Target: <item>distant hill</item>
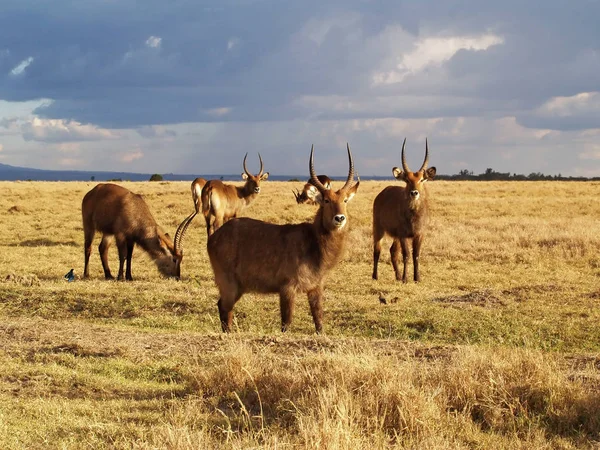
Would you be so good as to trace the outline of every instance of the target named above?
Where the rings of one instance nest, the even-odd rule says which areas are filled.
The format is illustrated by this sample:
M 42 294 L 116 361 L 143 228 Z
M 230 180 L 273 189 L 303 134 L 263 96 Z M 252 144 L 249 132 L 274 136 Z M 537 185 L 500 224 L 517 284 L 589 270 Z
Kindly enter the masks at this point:
M 93 181 L 107 181 L 111 180 L 134 181 L 148 181 L 152 174 L 146 173 L 95 171 L 59 170 L 47 170 L 13 166 L 0 163 L 0 181 L 14 181 L 18 180 L 29 181 L 91 181 L 93 176 Z M 207 179 L 221 179 L 225 181 L 241 181 L 241 174 L 207 174 L 178 174 L 168 173 L 162 174 L 164 181 L 191 181 L 197 177 L 201 176 Z M 304 181 L 308 179 L 308 175 L 301 176 L 295 175 L 270 175 L 268 179 L 278 181 L 299 180 Z M 370 177 L 366 179 L 391 179 L 391 177 Z M 345 177 L 331 177 L 335 180 L 345 180 Z
M 92 180 L 97 181 L 119 180 L 126 181 L 148 181 L 152 174 L 146 173 L 98 171 L 58 170 L 47 170 L 13 166 L 0 163 L 0 180 L 5 181 L 25 180 L 32 181 L 88 181 Z M 170 173 L 168 174 L 161 174 L 165 181 L 192 180 L 199 176 L 228 180 L 241 180 L 240 174 L 232 175 L 206 175 L 174 174 Z

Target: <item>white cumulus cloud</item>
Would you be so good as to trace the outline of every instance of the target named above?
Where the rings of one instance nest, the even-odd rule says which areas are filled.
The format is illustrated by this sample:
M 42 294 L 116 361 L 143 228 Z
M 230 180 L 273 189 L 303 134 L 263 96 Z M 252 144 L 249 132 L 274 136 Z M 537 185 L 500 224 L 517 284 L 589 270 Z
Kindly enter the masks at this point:
M 122 153 L 118 159 L 123 162 L 132 162 L 139 159 L 143 158 L 144 155 L 142 151 L 138 149 L 134 150 L 123 154 Z
M 562 96 L 558 97 L 554 97 L 546 102 L 535 111 L 542 116 L 554 116 L 565 117 L 595 111 L 600 111 L 600 92 L 583 92 L 575 95 L 566 97 Z
M 459 50 L 486 50 L 490 47 L 504 43 L 504 39 L 500 36 L 492 34 L 486 34 L 478 36 L 430 37 L 417 40 L 412 51 L 403 54 L 400 61 L 393 70 L 375 73 L 373 80 L 374 84 L 388 84 L 399 83 L 408 75 L 417 73 L 431 66 L 438 66 L 451 59 Z
M 82 124 L 76 121 L 68 121 L 60 119 L 43 119 L 35 117 L 21 124 L 21 130 L 24 140 L 29 141 L 37 141 L 57 143 L 60 142 L 85 141 L 89 141 L 111 139 L 116 139 L 120 136 L 110 130 L 100 128 L 91 124 Z
M 162 42 L 162 38 L 157 36 L 153 36 L 152 34 L 146 41 L 146 45 L 149 47 L 154 48 L 160 48 Z
M 28 67 L 29 67 L 34 60 L 34 58 L 30 56 L 21 62 L 16 66 L 10 72 L 12 76 L 18 76 L 24 73 L 27 68 Z

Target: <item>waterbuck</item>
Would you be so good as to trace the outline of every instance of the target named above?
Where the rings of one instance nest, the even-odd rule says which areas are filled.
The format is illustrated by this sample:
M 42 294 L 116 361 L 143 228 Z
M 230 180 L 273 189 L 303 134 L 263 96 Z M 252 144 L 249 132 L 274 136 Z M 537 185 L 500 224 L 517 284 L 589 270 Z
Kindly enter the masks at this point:
M 295 198 L 298 204 L 316 204 L 309 196 L 308 192 L 313 190 L 315 195 L 317 192 L 316 188 L 309 179 L 308 181 L 304 186 L 302 192 L 296 190 L 295 192 L 293 191 Z M 317 178 L 326 189 L 331 189 L 331 180 L 328 176 L 324 175 L 318 175 Z
M 428 220 L 428 209 L 425 182 L 434 178 L 436 171 L 435 167 L 427 168 L 429 158 L 427 138 L 426 141 L 425 158 L 421 168 L 416 172 L 410 171 L 405 158 L 405 147 L 406 139 L 404 139 L 401 155 L 402 170 L 394 166 L 392 172 L 395 178 L 406 183 L 406 186 L 389 186 L 379 193 L 373 203 L 373 237 L 374 249 L 373 256 L 374 260 L 372 278 L 378 280 L 378 262 L 381 250 L 381 241 L 386 234 L 393 238 L 393 242 L 390 249 L 391 260 L 395 273 L 396 279 L 407 283 L 407 265 L 409 257 L 408 241 L 412 238 L 412 253 L 414 273 L 414 281 L 419 283 L 419 258 L 425 230 Z M 400 248 L 403 256 L 403 272 L 401 278 L 399 273 L 398 262 Z
M 96 231 L 102 232 L 102 239 L 98 247 L 106 279 L 113 279 L 108 263 L 108 251 L 110 244 L 109 237 L 114 236 L 117 244 L 119 259 L 119 265 L 118 280 L 132 280 L 131 269 L 131 261 L 134 245 L 138 244 L 154 259 L 160 272 L 166 276 L 174 276 L 179 278 L 183 251 L 180 244 L 185 228 L 181 225 L 175 234 L 175 243 L 162 229 L 156 222 L 142 196 L 134 193 L 118 185 L 107 183 L 97 185 L 84 196 L 82 203 L 82 214 L 84 234 L 84 278 L 89 277 L 89 261 L 93 239 Z M 125 260 L 127 264 L 124 278 L 123 271 Z
M 194 179 L 191 185 L 191 191 L 196 213 L 200 213 L 202 208 L 201 192 L 207 181 L 206 179 L 199 177 Z
M 260 172 L 256 175 L 252 175 L 247 169 L 246 164 L 247 152 L 243 161 L 244 174 L 241 174 L 246 183 L 241 187 L 225 184 L 219 180 L 209 180 L 205 185 L 201 193 L 202 212 L 205 218 L 207 228 L 207 232 L 209 236 L 230 219 L 235 217 L 259 195 L 260 191 L 260 183 L 268 178 L 269 172 L 263 173 L 263 162 L 259 153 L 260 167 Z
M 311 149 L 309 164 L 310 178 L 317 192 L 309 191 L 310 198 L 318 204 L 319 208 L 312 223 L 278 225 L 248 218 L 233 219 L 226 223 L 208 238 L 207 248 L 220 296 L 218 307 L 223 332 L 230 331 L 234 305 L 245 292 L 279 293 L 282 331 L 286 331 L 291 324 L 295 298 L 298 293 L 307 293 L 315 328 L 318 333 L 322 331 L 322 302 L 325 277 L 341 258 L 348 231 L 348 222 L 346 210 L 347 203 L 357 192 L 360 180 L 351 187 L 354 176 L 354 166 L 352 156 L 348 145 L 349 170 L 347 180 L 339 191 L 328 190 L 316 177 L 313 160 L 314 148 Z

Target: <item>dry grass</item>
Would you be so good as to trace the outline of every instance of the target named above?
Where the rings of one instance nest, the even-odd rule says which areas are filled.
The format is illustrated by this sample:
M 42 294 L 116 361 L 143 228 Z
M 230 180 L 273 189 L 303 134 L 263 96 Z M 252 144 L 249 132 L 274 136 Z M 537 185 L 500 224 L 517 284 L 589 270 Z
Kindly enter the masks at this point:
M 365 181 L 349 207 L 351 233 L 345 258 L 327 282 L 323 336 L 315 338 L 307 302 L 299 298 L 291 334 L 280 334 L 277 297 L 245 295 L 235 309 L 235 334 L 220 335 L 215 290 L 205 250 L 205 228 L 198 218 L 186 236 L 182 282 L 161 279 L 153 263 L 138 249 L 134 254 L 132 283 L 105 282 L 97 252 L 91 256 L 91 280 L 68 283 L 62 276 L 72 267 L 79 276 L 83 267 L 81 199 L 94 183 L 0 183 L 0 419 L 1 448 L 340 448 L 591 448 L 600 444 L 600 315 L 598 311 L 600 264 L 600 183 L 436 182 L 429 184 L 433 222 L 423 247 L 421 284 L 395 283 L 387 251 L 382 253 L 379 282 L 372 281 L 371 205 L 375 196 L 387 183 Z M 171 233 L 193 208 L 188 183 L 122 183 L 145 196 L 159 223 Z M 290 189 L 303 183 L 268 182 L 246 215 L 283 224 L 312 218 L 314 207 L 296 205 Z M 112 247 L 109 259 L 116 270 L 116 250 Z

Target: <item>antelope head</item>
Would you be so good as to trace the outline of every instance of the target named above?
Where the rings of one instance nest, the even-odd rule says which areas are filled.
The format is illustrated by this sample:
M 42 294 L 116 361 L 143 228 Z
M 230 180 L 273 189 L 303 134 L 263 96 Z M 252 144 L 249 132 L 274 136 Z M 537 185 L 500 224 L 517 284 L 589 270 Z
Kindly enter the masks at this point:
M 406 189 L 411 204 L 416 204 L 420 198 L 424 188 L 424 183 L 428 180 L 433 179 L 436 173 L 436 167 L 427 168 L 429 159 L 427 138 L 426 141 L 425 157 L 421 168 L 415 172 L 411 172 L 406 162 L 405 151 L 406 137 L 403 143 L 401 154 L 402 169 L 395 167 L 391 170 L 394 176 L 398 180 L 406 182 Z
M 249 172 L 246 165 L 247 153 L 246 154 L 243 161 L 244 174 L 242 172 L 242 178 L 246 181 L 245 186 L 246 191 L 251 194 L 260 194 L 260 182 L 265 180 L 269 177 L 269 172 L 263 173 L 263 162 L 259 152 L 260 170 L 258 174 L 254 175 Z
M 329 189 L 321 183 L 317 177 L 314 167 L 314 145 L 311 149 L 309 164 L 310 182 L 316 189 L 307 191 L 308 197 L 316 203 L 320 205 L 318 216 L 322 222 L 322 226 L 329 232 L 342 231 L 348 222 L 346 208 L 349 201 L 353 198 L 357 191 L 360 183 L 359 176 L 357 183 L 352 185 L 354 174 L 354 167 L 352 155 L 348 143 L 347 148 L 349 163 L 349 170 L 346 182 L 342 188 L 336 191 Z

